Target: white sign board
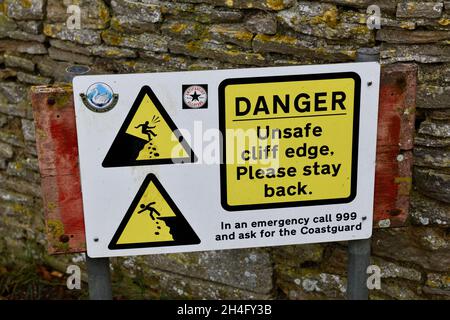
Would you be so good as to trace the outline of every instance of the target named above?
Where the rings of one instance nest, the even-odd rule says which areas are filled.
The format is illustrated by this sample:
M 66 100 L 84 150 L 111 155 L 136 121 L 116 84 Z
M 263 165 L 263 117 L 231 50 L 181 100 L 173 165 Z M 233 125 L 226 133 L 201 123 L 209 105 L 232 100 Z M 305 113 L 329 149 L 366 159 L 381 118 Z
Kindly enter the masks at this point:
M 74 79 L 74 94 L 87 248 L 89 257 L 103 257 L 254 247 L 363 239 L 371 236 L 372 224 L 377 120 L 380 66 L 374 62 L 360 63 L 206 71 L 80 76 Z

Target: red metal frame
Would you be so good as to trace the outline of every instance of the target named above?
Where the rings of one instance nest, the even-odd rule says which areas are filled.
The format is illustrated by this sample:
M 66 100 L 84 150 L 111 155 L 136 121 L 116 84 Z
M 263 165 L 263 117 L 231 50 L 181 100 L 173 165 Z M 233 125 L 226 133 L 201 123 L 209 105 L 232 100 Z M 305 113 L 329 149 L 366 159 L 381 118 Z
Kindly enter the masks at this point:
M 80 179 L 78 161 L 78 150 L 72 88 L 68 86 L 37 86 L 32 88 L 31 96 L 35 120 L 37 145 L 42 183 L 42 189 L 48 238 L 48 250 L 51 254 L 82 252 L 86 251 Z M 374 222 L 375 227 L 398 227 L 404 225 L 408 215 L 412 172 L 412 150 L 413 146 L 416 82 L 417 68 L 412 64 L 396 64 L 382 67 L 380 92 L 375 189 Z

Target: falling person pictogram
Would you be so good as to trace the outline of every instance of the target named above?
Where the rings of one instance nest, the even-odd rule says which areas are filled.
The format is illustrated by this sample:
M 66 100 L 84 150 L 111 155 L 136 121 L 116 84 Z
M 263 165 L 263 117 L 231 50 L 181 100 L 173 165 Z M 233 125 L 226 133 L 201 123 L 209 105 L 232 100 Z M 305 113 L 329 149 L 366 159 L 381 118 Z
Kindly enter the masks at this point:
M 177 163 L 195 162 L 196 158 L 185 139 L 181 135 L 175 124 L 153 92 L 149 87 L 144 86 L 139 93 L 110 148 L 102 164 L 103 167 L 114 167 L 143 165 L 166 164 L 173 164 L 175 159 Z
M 158 217 L 162 215 L 152 206 L 157 204 L 155 203 L 157 202 L 151 202 L 147 204 L 144 203 L 140 204 L 140 206 L 141 210 L 137 212 L 139 214 L 149 211 L 149 215 L 152 220 L 156 220 L 154 216 L 155 213 Z M 155 235 L 159 235 L 159 231 L 155 231 Z M 161 229 L 160 225 L 159 227 L 158 225 L 157 228 L 159 230 Z M 156 221 L 157 226 L 159 222 L 160 221 Z
M 199 244 L 200 240 L 190 225 L 162 185 L 158 180 L 154 174 L 148 174 L 117 229 L 109 245 L 109 249 L 143 248 L 144 247 L 169 246 Z
M 148 138 L 148 143 L 144 145 L 144 146 L 139 154 L 140 158 L 142 151 L 144 154 L 145 155 L 147 151 L 143 151 L 148 149 L 148 158 L 150 159 L 154 157 L 159 157 L 159 153 L 157 152 L 156 141 L 154 145 L 153 141 L 157 136 L 157 135 L 153 130 L 154 128 L 156 132 L 156 129 L 157 125 L 160 121 L 159 116 L 157 116 L 153 115 L 151 123 L 154 125 L 152 125 L 148 124 L 151 122 L 147 121 L 143 122 L 134 128 L 137 129 L 141 128 L 141 132 L 142 134 L 147 136 Z

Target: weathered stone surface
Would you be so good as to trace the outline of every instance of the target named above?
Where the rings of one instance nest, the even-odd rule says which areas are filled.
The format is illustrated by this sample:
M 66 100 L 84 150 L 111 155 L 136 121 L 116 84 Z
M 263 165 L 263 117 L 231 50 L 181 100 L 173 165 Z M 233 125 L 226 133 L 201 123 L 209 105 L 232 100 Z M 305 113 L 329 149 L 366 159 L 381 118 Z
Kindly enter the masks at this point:
M 261 294 L 225 285 L 187 276 L 148 267 L 145 257 L 128 257 L 126 258 L 112 259 L 114 274 L 113 283 L 114 291 L 123 292 L 125 298 L 130 299 L 129 295 L 136 283 L 140 285 L 137 289 L 137 294 L 130 296 L 135 298 L 158 299 L 257 299 L 267 299 L 272 297 L 268 294 Z
M 450 64 L 422 64 L 418 66 L 418 82 L 421 84 L 430 83 L 435 83 L 439 84 L 450 83 Z
M 450 205 L 427 197 L 417 192 L 413 192 L 411 198 L 410 219 L 413 224 L 418 225 L 431 225 L 446 226 L 450 225 Z
M 19 81 L 26 84 L 35 85 L 47 85 L 51 83 L 53 79 L 45 77 L 27 73 L 19 71 L 18 73 L 17 71 L 17 77 L 18 81 Z
M 362 9 L 366 9 L 371 5 L 376 5 L 380 7 L 382 13 L 385 12 L 394 12 L 396 11 L 397 3 L 401 1 L 402 0 L 325 0 L 322 2 L 334 3 L 332 4 L 340 5 L 348 7 L 353 7 Z
M 101 41 L 100 32 L 94 30 L 84 29 L 69 29 L 63 24 L 44 24 L 44 28 L 43 31 L 46 36 L 63 40 L 73 41 L 80 44 L 91 45 L 96 44 L 100 44 Z
M 420 300 L 425 298 L 419 295 L 420 289 L 419 284 L 412 284 L 404 280 L 396 279 L 384 279 L 381 284 L 381 288 L 380 293 L 385 295 L 383 298 L 385 299 L 408 300 Z M 376 290 L 370 291 L 370 298 L 376 297 L 379 293 Z
M 381 271 L 381 277 L 385 279 L 390 278 L 399 278 L 413 281 L 420 282 L 422 278 L 421 272 L 415 269 L 402 266 L 396 263 L 390 262 L 380 258 L 376 257 L 371 257 L 371 264 L 375 265 L 379 267 Z
M 320 244 L 307 244 L 309 245 L 289 246 L 285 246 L 277 247 L 272 249 L 272 253 L 276 269 L 280 265 L 296 268 L 300 267 L 304 264 L 320 262 L 322 260 L 324 251 L 324 246 Z
M 151 271 L 158 278 L 159 298 L 164 299 L 171 299 L 175 298 L 180 299 L 211 299 L 215 300 L 220 299 L 238 299 L 251 300 L 255 299 L 262 300 L 268 299 L 272 296 L 268 294 L 260 294 L 231 287 L 218 284 L 211 285 L 211 282 L 204 281 L 174 274 L 170 274 L 158 271 Z
M 273 14 L 267 13 L 259 12 L 252 15 L 246 19 L 245 26 L 250 32 L 256 33 L 267 34 L 271 35 L 276 34 L 277 30 L 277 23 L 276 19 Z
M 414 149 L 414 164 L 418 166 L 433 167 L 438 168 L 450 168 L 450 151 L 440 148 L 425 148 L 416 146 Z
M 0 113 L 6 114 L 11 116 L 15 116 L 19 117 L 28 118 L 32 117 L 31 111 L 31 107 L 27 107 L 26 105 L 19 104 L 21 105 L 14 104 L 2 103 L 0 103 Z
M 417 28 L 428 29 L 447 31 L 450 30 L 450 15 L 448 14 L 444 14 L 438 19 L 416 18 L 414 20 L 415 25 L 416 24 Z
M 67 51 L 62 50 L 55 48 L 51 47 L 48 49 L 49 57 L 55 60 L 72 62 L 84 65 L 89 65 L 93 64 L 94 59 L 92 57 L 79 54 Z
M 34 121 L 29 120 L 25 119 L 21 119 L 22 131 L 25 141 L 35 141 L 36 139 L 35 134 L 35 130 Z
M 9 38 L 18 40 L 27 41 L 34 41 L 42 43 L 45 42 L 46 38 L 45 35 L 40 34 L 38 35 L 30 34 L 26 32 L 18 30 L 14 30 L 16 31 L 11 31 L 7 34 Z
M 244 52 L 232 45 L 223 45 L 212 41 L 202 40 L 198 41 L 182 42 L 174 41 L 170 42 L 169 45 L 170 51 L 177 54 L 182 54 L 202 58 L 218 59 L 224 61 L 241 65 L 264 65 L 266 60 L 263 56 L 257 53 Z
M 238 22 L 242 20 L 244 16 L 243 12 L 239 10 L 228 9 L 224 8 L 211 6 L 207 5 L 199 5 L 194 7 L 194 13 L 185 15 L 186 18 L 192 18 L 196 21 L 204 23 L 221 23 Z
M 161 31 L 165 34 L 172 37 L 190 40 L 194 39 L 198 39 L 205 36 L 207 30 L 206 26 L 194 21 L 189 21 L 181 20 L 183 21 L 175 20 L 177 21 L 169 20 L 164 22 L 164 23 L 161 27 Z
M 320 57 L 308 56 L 285 56 L 281 54 L 277 53 L 269 53 L 265 55 L 267 56 L 266 57 L 269 62 L 268 64 L 272 66 L 287 66 L 304 65 L 315 64 L 315 63 L 319 64 L 324 62 L 324 59 L 320 59 Z
M 32 72 L 34 71 L 35 65 L 33 61 L 26 57 L 21 56 L 12 54 L 10 53 L 5 53 L 4 56 L 4 62 L 7 67 L 19 68 Z
M 289 299 L 299 300 L 314 299 L 322 299 L 326 297 L 328 299 L 344 299 L 346 295 L 346 279 L 338 275 L 321 272 L 319 270 L 304 268 L 298 268 L 294 269 L 281 267 L 278 271 L 277 276 L 277 283 L 279 287 Z
M 14 154 L 12 146 L 8 144 L 0 142 L 0 158 L 4 159 L 8 159 L 12 158 L 13 154 Z
M 448 138 L 441 138 L 427 135 L 423 135 L 419 134 L 414 138 L 414 144 L 418 146 L 432 147 L 436 148 L 445 147 L 450 147 L 450 137 Z
M 156 32 L 158 28 L 156 24 L 145 22 L 135 19 L 131 17 L 122 16 L 118 15 L 120 16 L 115 16 L 111 18 L 111 28 L 116 31 L 123 33 L 129 32 L 132 33 L 155 32 Z
M 26 86 L 13 82 L 0 82 L 0 93 L 7 98 L 10 103 L 14 103 L 17 104 L 26 101 L 27 97 L 28 90 Z
M 1 200 L 19 204 L 26 204 L 31 205 L 33 202 L 32 198 L 28 196 L 11 191 L 0 188 L 0 198 Z
M 450 296 L 450 275 L 446 274 L 430 273 L 427 276 L 426 285 L 431 288 L 435 288 L 445 290 L 447 291 L 447 295 Z
M 153 255 L 147 257 L 148 263 L 153 267 L 158 269 L 167 270 L 178 274 L 182 274 L 201 279 L 215 282 L 263 294 L 267 294 L 273 289 L 271 260 L 269 254 L 260 249 L 246 249 L 244 250 L 212 251 L 196 253 L 183 254 Z
M 448 108 L 450 104 L 450 86 L 442 86 L 428 85 L 424 84 L 418 86 L 417 93 L 417 108 Z
M 190 3 L 186 3 L 168 2 L 165 1 L 160 3 L 160 9 L 162 14 L 165 15 L 172 15 L 181 16 L 185 13 L 193 13 L 195 9 L 194 5 Z M 198 5 L 197 7 L 201 6 L 202 5 Z
M 0 70 L 0 78 L 1 80 L 5 80 L 14 79 L 16 76 L 17 72 L 18 71 L 13 69 L 7 68 Z
M 6 12 L 9 17 L 19 20 L 38 20 L 43 18 L 45 1 L 43 0 L 27 0 L 23 1 L 11 0 L 5 0 L 4 4 L 6 8 Z
M 430 18 L 438 18 L 442 15 L 443 7 L 443 2 L 417 2 L 409 1 L 407 2 L 402 2 L 398 3 L 397 8 L 396 16 L 400 18 L 415 18 L 419 17 Z
M 419 133 L 437 137 L 446 138 L 450 138 L 450 123 L 442 122 L 435 122 L 427 120 L 425 121 L 424 121 L 420 124 Z
M 0 174 L 0 183 L 3 187 L 7 189 L 21 194 L 30 195 L 37 197 L 41 197 L 41 190 L 39 184 L 35 183 L 30 183 L 30 181 L 26 181 L 21 179 L 14 178 L 6 175 Z
M 133 58 L 137 57 L 137 56 L 136 52 L 130 49 L 120 48 L 115 47 L 111 46 L 101 45 L 99 46 L 95 46 L 89 47 L 89 49 L 92 55 L 94 55 L 107 58 Z
M 336 6 L 329 4 L 306 2 L 298 2 L 295 6 L 288 10 L 282 11 L 277 14 L 278 19 L 284 24 L 288 26 L 297 32 L 313 36 L 320 37 L 327 39 L 352 39 L 353 42 L 364 44 L 373 44 L 375 39 L 374 34 L 365 24 L 353 24 L 341 21 L 339 18 L 339 12 Z
M 450 203 L 450 175 L 430 169 L 420 168 L 416 167 L 414 170 L 414 179 L 418 190 L 427 195 L 438 200 Z
M 41 43 L 28 41 L 10 40 L 0 40 L 0 51 L 12 51 L 20 53 L 34 54 L 37 55 L 46 54 L 47 50 L 45 46 Z
M 23 139 L 12 132 L 8 131 L 0 131 L 0 141 L 2 141 L 8 144 L 18 147 L 23 147 L 24 144 Z
M 186 68 L 186 70 L 194 71 L 205 70 L 209 70 L 228 69 L 232 69 L 233 67 L 232 63 L 228 63 L 216 60 L 206 59 L 196 59 L 194 60 L 189 62 Z
M 450 47 L 442 45 L 430 45 L 426 44 L 422 45 L 410 45 L 392 44 L 382 43 L 381 46 L 380 56 L 383 63 L 405 62 L 414 61 L 421 63 L 431 63 L 450 62 Z
M 434 109 L 432 110 L 426 110 L 429 112 L 427 112 L 429 119 L 434 120 L 440 120 L 438 121 L 446 120 L 450 120 L 450 109 Z
M 403 43 L 414 44 L 420 44 L 433 43 L 442 41 L 450 39 L 450 31 L 424 31 L 418 30 L 412 31 L 393 29 L 381 28 L 376 35 L 376 39 L 380 41 L 391 43 L 398 43 L 405 44 Z
M 39 71 L 42 75 L 48 77 L 53 78 L 57 81 L 64 81 L 66 72 L 66 68 L 70 66 L 71 64 L 67 62 L 59 62 L 49 58 L 48 55 L 44 57 L 40 57 L 35 59 L 36 64 Z
M 320 44 L 309 39 L 298 39 L 298 38 L 285 35 L 279 35 L 271 36 L 259 34 L 253 38 L 253 50 L 256 52 L 272 52 L 288 54 L 303 58 L 311 58 L 322 59 L 328 61 L 333 61 L 337 60 L 344 61 L 352 60 L 356 54 L 356 50 L 346 46 L 342 46 L 338 45 L 325 47 L 320 47 Z
M 427 269 L 431 270 L 446 271 L 450 270 L 450 257 L 448 254 L 450 243 L 447 236 L 443 230 L 426 227 L 410 227 L 406 228 L 377 229 L 372 236 L 372 251 L 374 255 L 384 257 L 391 260 L 395 260 L 413 263 Z
M 6 123 L 7 124 L 8 123 L 8 119 L 7 116 L 0 114 L 0 128 L 4 127 Z M 0 105 L 2 105 L 1 102 Z M 1 108 L 0 111 L 1 113 Z
M 209 0 L 214 5 L 222 6 L 226 6 L 231 8 L 250 9 L 255 8 L 253 9 L 272 10 L 276 10 L 274 11 L 282 10 L 291 6 L 292 6 L 295 0 L 232 0 L 234 1 L 226 0 Z
M 176 56 L 172 54 L 164 53 L 157 53 L 149 51 L 144 51 L 140 52 L 140 57 L 146 58 L 146 61 L 154 63 L 166 68 L 170 69 L 181 70 L 186 70 L 189 58 L 184 56 Z
M 31 34 L 38 35 L 42 32 L 42 28 L 43 24 L 42 21 L 18 21 L 17 24 L 21 30 L 22 30 L 27 33 Z
M 39 181 L 40 177 L 39 174 L 33 171 L 26 167 L 23 161 L 17 162 L 19 161 L 14 161 L 16 162 L 9 162 L 8 165 L 6 172 L 8 175 L 18 177 L 27 181 L 32 182 Z
M 150 3 L 141 2 L 121 0 L 111 0 L 111 7 L 114 14 L 119 15 L 123 15 L 130 18 L 138 20 L 143 22 L 154 23 L 161 21 L 162 17 L 160 7 L 161 6 Z
M 47 0 L 46 13 L 46 21 L 48 22 L 52 22 L 65 23 L 69 16 L 67 13 L 67 6 L 66 6 L 64 1 L 58 0 Z
M 245 30 L 244 26 L 238 25 L 228 26 L 230 25 L 213 25 L 209 28 L 208 32 L 211 38 L 224 43 L 231 43 L 248 49 L 252 48 L 252 44 L 253 34 Z
M 106 44 L 113 46 L 119 46 L 140 49 L 158 52 L 167 52 L 168 43 L 168 39 L 166 37 L 153 34 L 146 34 L 132 35 L 122 34 L 111 31 L 102 31 L 102 37 Z
M 83 46 L 69 41 L 64 41 L 56 39 L 50 39 L 50 45 L 55 48 L 80 54 L 88 56 L 91 52 L 88 47 Z
M 17 29 L 17 25 L 15 21 L 13 19 L 9 18 L 5 15 L 1 14 L 0 17 L 0 38 L 3 38 L 8 36 L 8 33 Z

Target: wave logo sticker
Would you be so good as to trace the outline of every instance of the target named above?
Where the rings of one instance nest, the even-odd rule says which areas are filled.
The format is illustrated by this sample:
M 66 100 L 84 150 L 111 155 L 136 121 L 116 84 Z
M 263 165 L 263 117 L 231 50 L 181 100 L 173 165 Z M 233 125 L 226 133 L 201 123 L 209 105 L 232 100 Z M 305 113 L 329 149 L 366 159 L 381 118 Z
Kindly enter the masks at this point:
M 89 86 L 85 93 L 81 93 L 80 95 L 84 105 L 92 111 L 101 113 L 106 112 L 114 108 L 118 101 L 119 95 L 113 92 L 112 88 L 108 85 L 102 82 L 98 82 Z

